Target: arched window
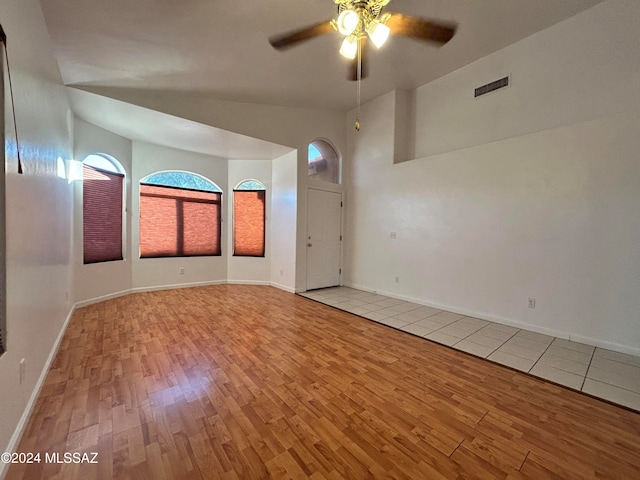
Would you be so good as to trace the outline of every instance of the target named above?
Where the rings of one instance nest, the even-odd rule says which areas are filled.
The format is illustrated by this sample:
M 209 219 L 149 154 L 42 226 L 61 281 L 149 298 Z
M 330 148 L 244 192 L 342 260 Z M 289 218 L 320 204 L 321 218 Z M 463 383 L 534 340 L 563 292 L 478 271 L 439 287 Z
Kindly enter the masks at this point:
M 174 187 L 192 190 L 196 190 L 222 193 L 221 189 L 213 182 L 205 177 L 194 173 L 183 171 L 163 171 L 147 176 L 141 183 Z
M 113 158 L 104 154 L 93 154 L 86 157 L 83 162 L 83 255 L 85 264 L 119 260 L 123 259 L 122 248 L 124 168 Z
M 318 139 L 309 144 L 308 155 L 308 175 L 312 178 L 336 184 L 341 183 L 340 174 L 341 167 L 340 156 L 332 146 L 326 141 Z
M 180 171 L 165 171 L 152 174 L 141 180 L 140 185 L 140 258 L 199 256 L 221 256 L 221 201 L 222 191 L 215 183 L 195 173 Z
M 265 185 L 256 180 L 246 180 L 241 182 L 234 188 L 233 209 L 234 226 L 233 233 L 234 256 L 265 257 L 266 195 Z

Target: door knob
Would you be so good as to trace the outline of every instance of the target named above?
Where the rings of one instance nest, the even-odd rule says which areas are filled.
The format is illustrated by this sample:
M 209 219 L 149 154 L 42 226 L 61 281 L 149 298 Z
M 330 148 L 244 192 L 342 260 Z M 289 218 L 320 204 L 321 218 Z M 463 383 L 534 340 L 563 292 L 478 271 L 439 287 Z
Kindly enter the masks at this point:
M 308 247 L 312 247 L 312 244 L 310 243 L 307 244 Z

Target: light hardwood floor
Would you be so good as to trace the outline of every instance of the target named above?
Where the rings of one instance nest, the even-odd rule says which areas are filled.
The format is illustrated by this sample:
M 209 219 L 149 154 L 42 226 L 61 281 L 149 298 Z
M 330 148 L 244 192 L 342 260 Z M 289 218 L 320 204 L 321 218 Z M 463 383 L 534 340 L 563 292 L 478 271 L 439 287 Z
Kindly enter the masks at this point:
M 451 349 L 271 287 L 224 285 L 135 294 L 76 310 L 17 451 L 42 453 L 42 463 L 11 466 L 7 479 L 257 479 L 261 478 L 324 479 L 405 478 L 414 479 L 638 479 L 640 470 L 640 414 Z M 97 464 L 44 463 L 44 454 L 54 452 L 98 452 Z

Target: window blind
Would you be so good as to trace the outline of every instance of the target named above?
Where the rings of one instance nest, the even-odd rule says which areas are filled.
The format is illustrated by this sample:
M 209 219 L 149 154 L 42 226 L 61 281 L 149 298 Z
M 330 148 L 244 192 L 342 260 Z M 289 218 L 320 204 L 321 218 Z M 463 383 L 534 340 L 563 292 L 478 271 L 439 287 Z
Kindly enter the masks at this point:
M 122 235 L 123 211 L 122 207 L 124 175 L 117 173 L 101 170 L 84 164 L 83 169 L 83 224 L 84 264 L 118 260 L 122 260 Z
M 221 255 L 221 193 L 146 184 L 140 184 L 140 258 L 163 257 Z
M 234 255 L 239 256 L 265 257 L 265 221 L 266 217 L 265 190 L 256 191 L 240 190 L 235 190 L 233 211 L 234 217 L 234 229 L 233 233 L 234 247 Z

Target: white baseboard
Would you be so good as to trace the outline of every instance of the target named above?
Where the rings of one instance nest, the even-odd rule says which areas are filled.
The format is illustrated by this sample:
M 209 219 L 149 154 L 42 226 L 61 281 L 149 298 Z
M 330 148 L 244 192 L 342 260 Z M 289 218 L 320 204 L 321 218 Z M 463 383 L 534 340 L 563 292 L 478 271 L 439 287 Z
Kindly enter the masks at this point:
M 285 291 L 289 293 L 297 293 L 295 289 L 295 288 L 290 287 L 276 282 L 270 282 L 269 284 L 274 287 Z
M 630 346 L 593 338 L 561 330 L 553 329 L 498 316 L 484 312 L 473 311 L 457 307 L 423 299 L 380 290 L 375 290 L 369 287 L 357 284 L 349 283 L 345 283 L 344 286 L 371 293 L 375 293 L 393 298 L 452 312 L 522 329 L 559 338 L 586 344 L 631 355 L 640 356 L 640 348 Z
M 138 287 L 125 290 L 76 302 L 75 308 L 80 308 L 112 299 L 128 295 L 134 293 L 138 293 L 151 291 L 170 290 L 172 289 L 187 288 L 225 283 L 228 283 L 226 281 L 220 280 L 221 281 L 199 282 L 155 286 L 143 287 Z
M 224 283 L 235 285 L 264 285 L 268 286 L 272 283 L 269 281 L 246 280 L 245 280 L 228 280 Z
M 570 334 L 568 339 L 572 341 L 586 344 L 605 349 L 612 350 L 617 352 L 636 356 L 640 356 L 640 348 L 633 347 L 612 342 L 605 341 L 600 339 L 596 339 L 576 334 Z
M 74 308 L 80 308 L 112 299 L 127 295 L 131 293 L 131 289 L 128 289 L 102 296 L 96 297 L 89 299 L 81 301 L 75 303 Z
M 130 289 L 128 293 L 138 293 L 155 291 L 168 290 L 206 286 L 222 284 L 226 284 L 228 280 L 216 280 L 214 281 L 197 282 L 174 284 L 153 286 L 143 287 L 138 287 Z
M 204 286 L 224 284 L 251 285 L 260 285 L 273 286 L 291 293 L 295 293 L 295 289 L 275 282 L 265 281 L 243 280 L 217 280 L 215 281 L 197 282 L 176 284 L 162 285 L 141 287 L 137 287 L 97 297 L 76 302 L 73 308 L 79 308 L 87 306 L 134 293 L 138 293 L 185 288 L 190 288 Z
M 23 411 L 23 413 L 6 448 L 6 452 L 15 452 L 21 440 L 33 408 L 38 397 L 41 391 L 50 368 L 57 353 L 59 346 L 74 312 L 76 308 L 74 304 L 71 308 L 61 328 L 37 381 L 30 397 Z M 4 479 L 8 471 L 9 463 L 0 462 L 0 479 Z

